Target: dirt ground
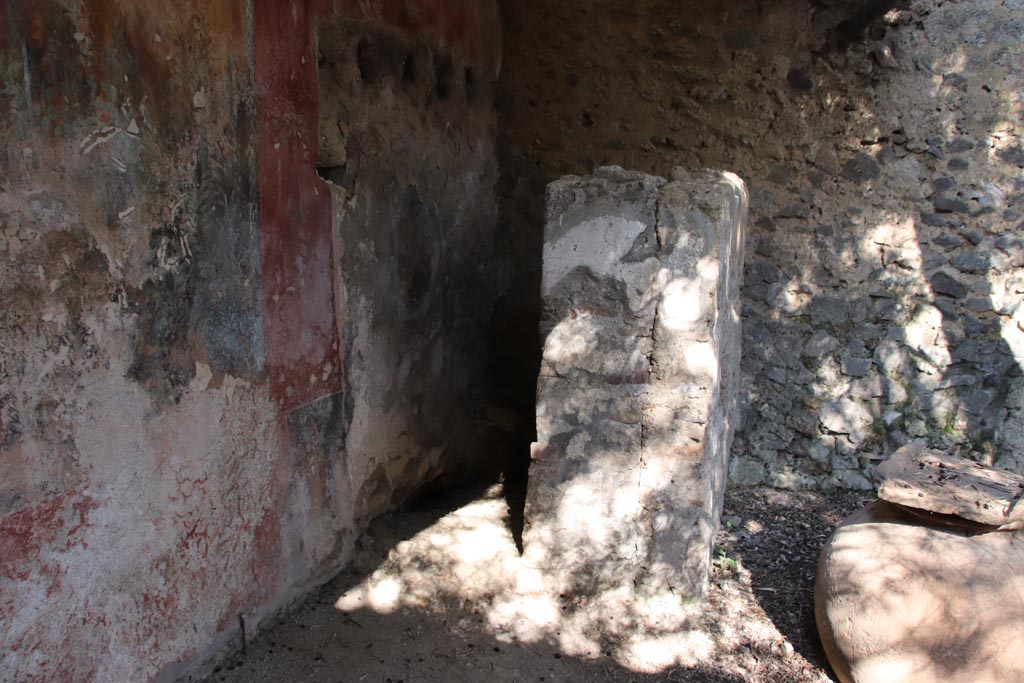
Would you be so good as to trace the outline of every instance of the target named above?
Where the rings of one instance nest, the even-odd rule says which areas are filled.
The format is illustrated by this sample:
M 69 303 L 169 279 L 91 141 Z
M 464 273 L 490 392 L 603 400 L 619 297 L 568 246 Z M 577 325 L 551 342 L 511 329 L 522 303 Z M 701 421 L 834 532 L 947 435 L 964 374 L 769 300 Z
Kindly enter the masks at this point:
M 865 502 L 863 495 L 798 493 L 736 487 L 727 496 L 710 589 L 703 604 L 689 606 L 685 626 L 667 649 L 660 646 L 666 640 L 651 641 L 629 651 L 612 642 L 602 651 L 581 652 L 565 639 L 573 596 L 560 596 L 566 622 L 543 631 L 526 631 L 502 609 L 515 592 L 518 553 L 512 538 L 508 510 L 499 485 L 420 503 L 416 508 L 378 519 L 363 538 L 352 568 L 335 578 L 218 666 L 206 683 L 233 682 L 415 683 L 441 681 L 566 681 L 823 682 L 831 680 L 814 628 L 812 590 L 818 552 L 831 530 L 845 515 Z

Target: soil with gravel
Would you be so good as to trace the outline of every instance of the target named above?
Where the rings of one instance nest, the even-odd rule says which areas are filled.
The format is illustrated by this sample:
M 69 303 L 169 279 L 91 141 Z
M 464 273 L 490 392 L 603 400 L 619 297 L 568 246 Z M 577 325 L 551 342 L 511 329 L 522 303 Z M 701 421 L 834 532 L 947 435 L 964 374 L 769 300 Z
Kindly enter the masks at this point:
M 499 565 L 502 553 L 514 552 L 507 509 L 497 487 L 445 500 L 436 499 L 376 521 L 364 537 L 352 566 L 288 612 L 278 617 L 241 651 L 241 644 L 204 679 L 207 683 L 301 681 L 331 683 L 365 682 L 398 683 L 469 681 L 570 681 L 817 682 L 832 681 L 817 638 L 813 614 L 813 583 L 818 554 L 829 534 L 845 515 L 866 503 L 865 495 L 846 492 L 829 494 L 787 492 L 739 487 L 728 492 L 709 590 L 694 628 L 714 646 L 693 666 L 669 668 L 656 674 L 632 672 L 607 652 L 590 658 L 567 656 L 551 639 L 525 643 L 495 630 L 488 616 L 488 595 L 466 598 L 441 568 L 431 567 L 422 552 L 424 542 L 445 535 L 445 523 L 468 509 L 496 510 L 497 521 L 485 516 L 479 525 L 495 524 L 493 533 L 503 534 L 508 548 L 496 553 L 492 564 Z M 390 567 L 395 572 L 424 578 L 429 598 L 411 609 L 407 604 L 391 610 L 341 610 L 336 605 L 341 597 Z M 480 532 L 471 523 L 458 528 L 457 534 Z
M 810 674 L 827 671 L 827 663 L 818 638 L 813 609 L 813 587 L 819 553 L 833 530 L 847 516 L 874 498 L 858 492 L 837 492 L 828 495 L 739 488 L 727 493 L 723 528 L 719 535 L 719 548 L 734 552 L 739 566 L 749 572 L 749 582 L 745 576 L 739 580 L 751 591 L 764 618 L 768 619 L 806 663 L 800 669 L 794 670 L 789 659 L 770 653 L 764 662 L 763 681 L 792 681 L 817 680 Z M 713 578 L 719 591 L 723 581 L 736 580 L 735 576 L 724 577 L 720 573 Z

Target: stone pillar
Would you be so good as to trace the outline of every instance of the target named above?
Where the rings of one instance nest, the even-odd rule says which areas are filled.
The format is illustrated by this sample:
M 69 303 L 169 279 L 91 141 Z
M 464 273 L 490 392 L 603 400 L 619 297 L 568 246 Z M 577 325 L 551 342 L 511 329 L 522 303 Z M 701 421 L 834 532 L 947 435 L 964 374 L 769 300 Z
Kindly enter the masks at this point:
M 674 171 L 672 181 L 608 166 L 589 177 L 566 177 L 548 186 L 543 273 L 543 360 L 538 383 L 537 440 L 532 449 L 524 541 L 526 560 L 559 588 L 585 596 L 619 588 L 650 597 L 672 593 L 685 600 L 701 597 L 706 584 L 714 534 L 721 512 L 740 361 L 739 289 L 747 195 L 742 181 L 731 173 Z

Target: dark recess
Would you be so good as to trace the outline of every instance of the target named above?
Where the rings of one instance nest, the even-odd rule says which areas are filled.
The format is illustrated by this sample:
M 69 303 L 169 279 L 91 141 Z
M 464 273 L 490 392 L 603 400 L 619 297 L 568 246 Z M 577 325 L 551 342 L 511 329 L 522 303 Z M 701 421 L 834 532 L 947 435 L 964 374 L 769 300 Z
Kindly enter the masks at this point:
M 415 54 L 409 53 L 406 57 L 403 63 L 402 76 L 402 81 L 404 84 L 411 85 L 417 81 L 418 71 Z
M 476 77 L 475 72 L 471 66 L 467 66 L 464 72 L 465 94 L 467 102 L 471 102 L 475 99 L 476 93 Z
M 436 77 L 435 92 L 439 100 L 447 100 L 451 97 L 454 86 L 454 69 L 450 57 L 446 56 L 439 56 L 436 60 Z

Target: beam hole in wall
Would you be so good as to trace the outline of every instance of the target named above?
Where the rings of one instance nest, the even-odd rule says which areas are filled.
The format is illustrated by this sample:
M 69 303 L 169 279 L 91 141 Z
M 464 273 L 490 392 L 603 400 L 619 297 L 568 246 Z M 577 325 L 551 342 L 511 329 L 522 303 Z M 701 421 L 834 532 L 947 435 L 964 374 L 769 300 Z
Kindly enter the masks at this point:
M 321 166 L 317 165 L 317 174 L 324 180 L 339 186 L 342 186 L 344 182 L 345 172 L 345 166 Z
M 380 41 L 371 36 L 361 37 L 356 44 L 354 61 L 352 57 L 351 41 L 332 31 L 326 31 L 322 25 L 317 37 L 318 142 L 317 173 L 320 178 L 349 192 L 353 192 L 358 155 L 358 142 L 350 135 L 351 119 L 351 99 L 342 94 L 354 85 L 371 85 L 383 77 L 386 64 L 379 57 L 386 52 L 380 49 Z
M 467 66 L 464 71 L 464 81 L 466 101 L 471 102 L 475 99 L 476 93 L 476 75 L 472 66 Z
M 418 76 L 418 67 L 415 54 L 409 53 L 403 62 L 402 75 L 401 79 L 403 84 L 408 85 L 412 85 L 416 83 Z
M 379 56 L 371 43 L 364 38 L 357 43 L 356 53 L 357 63 L 361 81 L 366 85 L 373 85 L 378 81 L 380 74 Z
M 451 96 L 453 92 L 455 75 L 453 66 L 450 58 L 446 55 L 436 57 L 436 73 L 435 92 L 438 99 L 442 101 L 448 100 Z

